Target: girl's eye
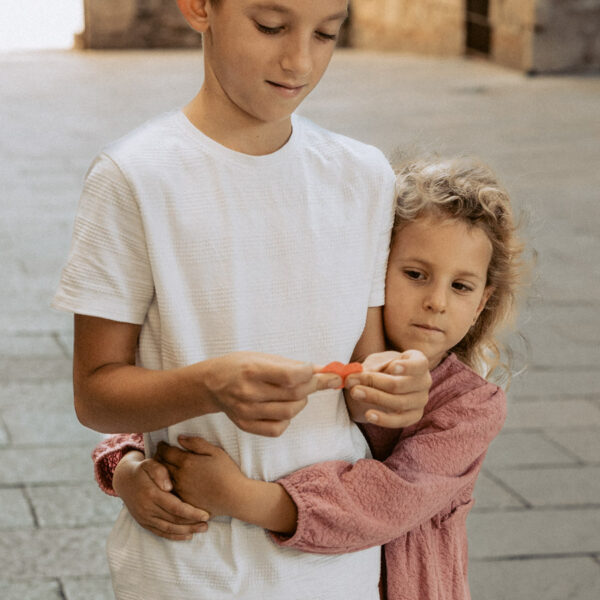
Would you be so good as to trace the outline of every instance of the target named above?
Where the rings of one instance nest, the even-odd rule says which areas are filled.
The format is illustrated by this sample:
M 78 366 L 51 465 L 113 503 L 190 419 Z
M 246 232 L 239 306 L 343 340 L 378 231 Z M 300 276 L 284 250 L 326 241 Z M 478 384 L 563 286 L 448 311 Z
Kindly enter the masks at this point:
M 274 35 L 279 33 L 283 30 L 283 26 L 271 27 L 267 26 L 255 21 L 256 26 L 259 31 L 265 34 L 270 35 Z
M 424 278 L 423 274 L 418 271 L 408 269 L 404 271 L 405 275 L 411 279 L 416 280 L 422 279 Z
M 455 289 L 461 292 L 469 292 L 474 291 L 472 287 L 466 284 L 458 282 L 454 282 L 452 285 L 454 289 Z

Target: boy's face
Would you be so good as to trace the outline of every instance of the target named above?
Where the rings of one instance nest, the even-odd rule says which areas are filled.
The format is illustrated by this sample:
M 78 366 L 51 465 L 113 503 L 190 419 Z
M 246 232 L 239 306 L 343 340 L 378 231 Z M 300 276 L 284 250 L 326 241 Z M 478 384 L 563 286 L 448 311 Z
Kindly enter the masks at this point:
M 254 120 L 270 123 L 288 118 L 319 81 L 327 67 L 333 52 L 336 38 L 347 13 L 347 0 L 224 0 L 215 7 L 208 4 L 208 25 L 204 38 L 204 47 L 206 68 L 204 90 L 221 98 L 222 113 L 213 118 L 229 118 L 231 109 Z
M 395 348 L 400 350 L 415 349 L 422 351 L 429 359 L 431 368 L 435 367 L 443 358 L 445 354 L 461 340 L 475 322 L 493 290 L 486 285 L 488 267 L 492 254 L 492 245 L 482 228 L 470 227 L 460 220 L 442 220 L 432 217 L 423 217 L 407 225 L 396 235 L 390 254 L 386 280 L 386 297 L 384 309 L 384 322 L 387 337 Z

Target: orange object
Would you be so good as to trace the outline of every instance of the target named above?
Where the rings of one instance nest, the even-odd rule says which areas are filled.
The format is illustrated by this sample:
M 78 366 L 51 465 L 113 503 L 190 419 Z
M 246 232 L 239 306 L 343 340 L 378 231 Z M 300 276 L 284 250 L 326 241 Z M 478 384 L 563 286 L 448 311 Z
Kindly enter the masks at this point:
M 356 362 L 345 364 L 338 361 L 335 361 L 328 364 L 318 371 L 321 373 L 331 373 L 339 375 L 342 379 L 342 384 L 340 388 L 344 387 L 346 377 L 352 374 L 362 372 L 363 367 L 361 363 Z

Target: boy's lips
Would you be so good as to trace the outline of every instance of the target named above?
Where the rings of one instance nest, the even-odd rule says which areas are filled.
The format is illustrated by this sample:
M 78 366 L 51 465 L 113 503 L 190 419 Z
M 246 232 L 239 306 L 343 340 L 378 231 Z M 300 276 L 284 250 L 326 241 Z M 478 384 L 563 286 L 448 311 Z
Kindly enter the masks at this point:
M 273 87 L 276 92 L 284 96 L 289 98 L 294 97 L 300 94 L 307 84 L 301 84 L 282 82 L 271 81 L 267 80 L 268 84 Z

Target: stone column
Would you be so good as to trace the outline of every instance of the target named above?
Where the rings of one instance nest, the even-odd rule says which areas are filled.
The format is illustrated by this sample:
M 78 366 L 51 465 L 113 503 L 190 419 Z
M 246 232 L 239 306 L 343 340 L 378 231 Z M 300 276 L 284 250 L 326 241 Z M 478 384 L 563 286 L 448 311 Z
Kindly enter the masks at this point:
M 350 43 L 351 47 L 390 50 L 439 55 L 460 55 L 464 53 L 465 40 L 464 23 L 465 17 L 464 0 L 351 0 L 351 22 Z
M 197 47 L 201 45 L 201 36 L 190 28 L 179 11 L 175 0 L 84 0 L 85 29 L 78 39 L 78 47 L 94 49 L 152 48 Z

